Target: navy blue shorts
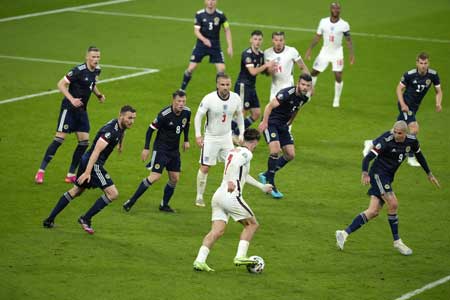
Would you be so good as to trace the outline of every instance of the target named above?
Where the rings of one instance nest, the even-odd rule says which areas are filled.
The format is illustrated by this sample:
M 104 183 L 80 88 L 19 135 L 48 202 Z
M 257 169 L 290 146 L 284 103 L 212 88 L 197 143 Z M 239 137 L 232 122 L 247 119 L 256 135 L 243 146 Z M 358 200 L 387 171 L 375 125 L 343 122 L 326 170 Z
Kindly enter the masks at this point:
M 255 87 L 252 87 L 244 84 L 244 98 L 243 96 L 244 104 L 244 109 L 247 110 L 253 108 L 259 108 L 260 106 L 259 100 Z M 234 92 L 238 94 L 242 97 L 240 94 L 240 87 L 241 83 L 237 81 L 234 88 Z
M 165 167 L 167 171 L 176 172 L 180 172 L 181 168 L 181 164 L 180 153 L 177 151 L 170 152 L 166 151 L 155 151 L 154 149 L 150 163 L 146 167 L 153 172 L 162 174 Z
M 89 133 L 90 129 L 90 125 L 88 116 L 87 111 L 81 110 L 75 110 L 68 108 L 64 108 L 62 107 L 59 115 L 56 132 L 61 132 L 67 133 L 78 132 L 85 132 Z
M 85 181 L 82 185 L 78 184 L 78 182 L 75 182 L 75 185 L 82 188 L 89 188 L 87 189 L 95 188 L 99 188 L 104 189 L 110 186 L 115 185 L 107 171 L 104 169 L 103 165 L 94 164 L 91 174 L 90 182 Z M 86 152 L 81 159 L 77 174 L 77 179 L 84 172 L 87 166 L 89 159 L 90 155 Z
M 294 141 L 287 124 L 281 125 L 275 125 L 269 124 L 267 129 L 264 131 L 264 135 L 265 139 L 268 144 L 271 142 L 275 141 L 279 141 L 282 148 L 284 145 L 294 144 Z
M 219 48 L 209 48 L 202 44 L 201 45 L 197 44 L 194 48 L 192 52 L 192 54 L 190 58 L 190 62 L 200 63 L 205 56 L 209 56 L 209 62 L 214 64 L 219 63 L 224 63 L 224 55 L 221 49 Z
M 401 111 L 401 108 L 399 104 L 398 103 L 399 114 L 397 118 L 397 121 L 404 121 L 408 124 L 413 123 L 411 122 L 416 122 L 416 111 L 410 110 L 407 112 L 405 112 Z
M 393 192 L 392 186 L 393 178 L 389 176 L 387 176 L 383 174 L 373 173 L 374 174 L 369 174 L 370 176 L 370 182 L 371 186 L 369 190 L 368 191 L 368 195 L 371 196 L 375 196 L 381 200 L 382 200 L 382 196 L 386 194 L 386 193 Z

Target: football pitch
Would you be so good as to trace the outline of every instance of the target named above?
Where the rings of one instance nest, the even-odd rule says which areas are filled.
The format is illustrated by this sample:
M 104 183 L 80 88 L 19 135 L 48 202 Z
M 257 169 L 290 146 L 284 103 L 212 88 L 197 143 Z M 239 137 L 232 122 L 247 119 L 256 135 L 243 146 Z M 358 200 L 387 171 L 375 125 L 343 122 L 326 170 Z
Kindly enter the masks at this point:
M 450 299 L 450 133 L 450 94 L 450 3 L 446 0 L 437 0 L 427 5 L 417 0 L 381 1 L 342 1 L 342 18 L 350 23 L 356 61 L 350 66 L 345 44 L 344 86 L 340 109 L 331 108 L 335 80 L 329 68 L 319 76 L 314 97 L 299 113 L 292 129 L 297 157 L 277 174 L 277 184 L 286 197 L 277 201 L 248 185 L 243 193 L 261 225 L 250 246 L 249 254 L 262 256 L 267 264 L 262 274 L 254 275 L 232 264 L 242 226 L 230 221 L 226 233 L 211 251 L 207 263 L 217 271 L 213 273 L 193 272 L 192 266 L 203 237 L 210 229 L 210 199 L 222 178 L 223 164 L 210 169 L 206 192 L 207 208 L 194 206 L 199 150 L 195 143 L 192 117 L 190 136 L 191 149 L 182 154 L 182 174 L 171 203 L 177 214 L 162 214 L 158 209 L 167 179 L 167 173 L 141 197 L 130 213 L 124 213 L 121 206 L 148 173 L 140 157 L 147 127 L 161 109 L 171 102 L 171 93 L 179 87 L 194 44 L 193 19 L 196 11 L 204 7 L 203 0 L 148 1 L 28 0 L 0 1 L 0 117 L 3 121 L 0 131 L 1 176 L 0 245 L 0 299 L 355 299 Z M 54 134 L 62 97 L 55 84 L 74 66 L 83 62 L 85 49 L 93 44 L 101 49 L 102 81 L 98 86 L 107 99 L 100 105 L 92 95 L 89 106 L 92 139 L 103 124 L 116 117 L 121 106 L 131 103 L 137 110 L 136 124 L 126 134 L 123 153 L 112 153 L 106 166 L 120 193 L 119 198 L 93 219 L 94 236 L 86 235 L 76 221 L 102 193 L 99 189 L 87 191 L 73 202 L 58 216 L 54 230 L 43 229 L 42 222 L 62 194 L 71 187 L 63 182 L 76 144 L 76 135 L 69 135 L 46 170 L 45 184 L 36 185 L 33 180 L 43 155 Z M 395 90 L 403 72 L 415 68 L 415 56 L 422 51 L 430 53 L 430 67 L 439 71 L 443 93 L 443 112 L 436 113 L 433 87 L 427 94 L 418 113 L 421 148 L 433 173 L 442 185 L 438 190 L 429 182 L 423 170 L 404 164 L 397 173 L 393 186 L 399 201 L 400 236 L 415 253 L 408 257 L 400 255 L 393 247 L 385 207 L 378 217 L 350 236 L 343 252 L 336 249 L 334 231 L 345 228 L 368 205 L 367 188 L 360 183 L 363 140 L 377 137 L 391 127 L 398 115 Z M 234 56 L 226 59 L 227 73 L 235 80 L 239 71 L 241 50 L 247 49 L 250 32 L 258 28 L 264 32 L 264 49 L 270 47 L 272 31 L 286 31 L 286 45 L 295 46 L 303 56 L 311 41 L 320 19 L 329 15 L 329 1 L 218 0 L 218 8 L 224 11 L 230 23 L 233 39 Z M 205 59 L 195 72 L 187 91 L 187 103 L 194 115 L 203 96 L 215 89 L 215 68 Z M 253 176 L 266 169 L 268 150 L 262 140 L 254 154 L 251 171 Z M 269 99 L 270 78 L 258 75 L 257 90 L 263 107 Z M 222 49 L 226 50 L 225 35 L 221 31 Z M 319 53 L 320 44 L 314 48 L 313 58 Z M 304 60 L 310 69 L 313 61 Z

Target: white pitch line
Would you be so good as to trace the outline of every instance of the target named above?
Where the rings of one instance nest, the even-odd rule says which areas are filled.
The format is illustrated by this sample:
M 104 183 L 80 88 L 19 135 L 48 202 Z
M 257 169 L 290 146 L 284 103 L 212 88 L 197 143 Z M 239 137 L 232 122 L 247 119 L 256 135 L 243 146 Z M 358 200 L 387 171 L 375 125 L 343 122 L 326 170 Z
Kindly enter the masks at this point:
M 56 14 L 60 13 L 74 10 L 79 9 L 96 7 L 110 5 L 115 4 L 132 1 L 133 0 L 115 0 L 111 1 L 96 3 L 78 6 L 62 8 L 63 9 L 58 9 L 28 14 L 10 17 L 0 19 L 0 23 L 2 22 L 6 22 L 10 21 L 23 19 L 40 16 L 52 14 Z
M 448 276 L 447 276 L 434 282 L 428 284 L 419 289 L 413 291 L 405 294 L 394 300 L 406 300 L 423 292 L 426 290 L 431 289 L 446 282 L 450 280 L 450 275 Z
M 161 16 L 141 14 L 126 13 L 107 11 L 101 11 L 78 9 L 73 12 L 96 14 L 103 15 L 108 15 L 130 17 L 142 18 L 160 20 L 164 20 L 181 22 L 192 23 L 193 25 L 193 18 L 182 18 L 165 16 Z M 405 40 L 418 41 L 439 43 L 443 43 L 445 44 L 450 43 L 450 40 L 443 39 L 415 37 L 395 35 L 380 34 L 364 33 L 352 32 L 352 35 L 359 36 L 377 38 L 384 39 Z M 256 24 L 248 23 L 234 22 L 230 22 L 230 25 L 236 26 L 258 28 L 264 28 L 278 30 L 285 30 L 305 32 L 316 32 L 316 29 L 297 27 L 292 27 L 273 25 Z
M 0 53 L 0 58 L 18 60 L 30 61 L 41 62 L 54 63 L 63 64 L 67 64 L 76 65 L 80 64 L 80 61 L 76 62 L 77 61 L 71 61 L 59 60 L 40 58 L 27 57 L 17 56 L 1 55 Z M 104 67 L 121 69 L 136 70 L 150 70 L 147 68 L 138 67 L 126 66 L 114 65 L 104 64 L 99 64 Z
M 106 79 L 102 80 L 99 80 L 98 83 L 105 83 L 120 80 L 136 77 L 148 74 L 159 72 L 159 70 L 157 69 L 146 69 L 146 70 L 139 72 L 134 73 L 116 77 Z M 0 100 L 0 105 L 8 103 L 20 101 L 28 99 L 42 96 L 61 92 L 57 89 L 49 91 L 47 91 L 18 97 L 2 100 Z

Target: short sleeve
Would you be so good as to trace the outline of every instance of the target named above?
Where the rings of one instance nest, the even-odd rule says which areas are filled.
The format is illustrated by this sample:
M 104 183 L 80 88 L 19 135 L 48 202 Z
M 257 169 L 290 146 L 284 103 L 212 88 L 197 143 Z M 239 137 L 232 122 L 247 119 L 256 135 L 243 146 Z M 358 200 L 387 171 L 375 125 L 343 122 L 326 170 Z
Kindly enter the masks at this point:
M 437 73 L 433 76 L 432 81 L 435 87 L 438 86 L 440 86 L 440 79 L 438 73 Z
M 198 111 L 203 114 L 207 114 L 205 113 L 207 112 L 209 107 L 208 104 L 207 97 L 204 97 L 200 103 L 199 106 Z
M 221 23 L 222 24 L 228 21 L 226 16 L 224 15 L 226 14 L 222 14 L 221 17 L 221 21 L 220 19 Z
M 275 98 L 279 101 L 277 102 L 281 103 L 279 104 L 283 103 L 288 96 L 288 94 L 284 89 L 280 91 L 276 94 Z
M 322 19 L 319 23 L 319 25 L 316 32 L 318 35 L 323 35 L 323 22 Z
M 376 155 L 378 155 L 383 152 L 386 148 L 385 136 L 384 134 L 382 135 L 374 140 L 373 139 L 373 144 L 374 146 L 371 151 Z
M 160 112 L 150 125 L 151 128 L 155 130 L 158 130 L 161 126 L 162 123 L 163 125 L 164 119 L 164 118 Z
M 109 131 L 105 131 L 102 135 L 101 138 L 109 144 L 110 143 L 116 139 L 116 132 L 112 130 L 107 130 Z
M 350 26 L 348 22 L 344 22 L 343 31 L 345 33 L 349 32 L 350 30 Z
M 407 72 L 403 74 L 400 81 L 404 86 L 407 86 L 409 83 L 409 76 Z
M 291 55 L 294 62 L 296 62 L 301 59 L 301 57 L 297 49 L 292 47 L 291 50 Z
M 194 21 L 194 25 L 197 26 L 201 26 L 201 17 L 199 13 L 198 12 L 195 16 Z
M 76 67 L 72 69 L 65 75 L 65 78 L 66 82 L 70 83 L 76 81 L 79 77 L 81 72 L 78 67 Z
M 244 53 L 243 51 L 242 57 L 242 61 L 243 65 L 245 65 L 247 67 L 254 67 L 253 60 L 251 56 L 251 54 L 246 51 Z

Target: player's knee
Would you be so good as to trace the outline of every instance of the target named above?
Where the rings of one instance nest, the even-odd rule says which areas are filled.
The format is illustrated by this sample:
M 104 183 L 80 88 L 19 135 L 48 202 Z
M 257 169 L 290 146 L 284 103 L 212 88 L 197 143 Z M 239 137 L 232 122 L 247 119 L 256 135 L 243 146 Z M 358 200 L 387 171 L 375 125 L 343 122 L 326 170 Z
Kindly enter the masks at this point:
M 287 153 L 284 155 L 286 160 L 289 161 L 293 160 L 295 157 L 295 153 Z
M 396 212 L 398 208 L 398 202 L 396 201 L 392 201 L 388 204 L 388 208 L 389 212 Z
M 259 119 L 261 114 L 259 110 L 255 111 L 251 111 L 251 117 L 253 121 L 255 121 Z
M 119 194 L 118 190 L 116 189 L 115 189 L 105 192 L 106 195 L 109 200 L 113 201 L 118 198 Z
M 179 178 L 177 177 L 174 177 L 170 178 L 167 184 L 172 187 L 175 188 L 179 180 Z
M 225 230 L 226 229 L 222 228 L 220 229 L 215 229 L 212 233 L 214 239 L 216 240 L 220 238 L 224 234 Z
M 379 214 L 379 210 L 377 209 L 369 209 L 364 212 L 368 220 L 372 219 L 378 216 Z
M 278 159 L 279 155 L 278 157 L 278 152 L 276 153 L 270 153 L 269 157 L 273 159 Z

